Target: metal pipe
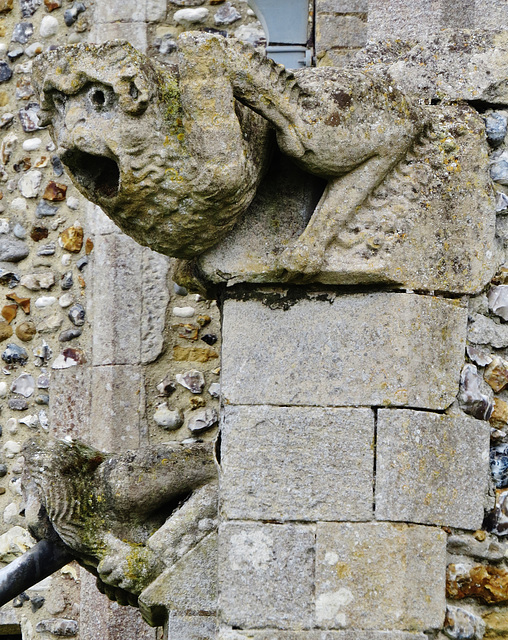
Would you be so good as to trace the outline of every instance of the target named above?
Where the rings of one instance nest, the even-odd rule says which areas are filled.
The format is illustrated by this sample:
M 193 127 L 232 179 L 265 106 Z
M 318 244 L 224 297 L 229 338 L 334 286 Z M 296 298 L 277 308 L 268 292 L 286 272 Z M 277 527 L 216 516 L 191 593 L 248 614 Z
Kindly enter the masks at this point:
M 61 547 L 47 540 L 42 540 L 29 550 L 0 570 L 0 608 L 24 591 L 60 569 L 73 559 L 72 555 Z

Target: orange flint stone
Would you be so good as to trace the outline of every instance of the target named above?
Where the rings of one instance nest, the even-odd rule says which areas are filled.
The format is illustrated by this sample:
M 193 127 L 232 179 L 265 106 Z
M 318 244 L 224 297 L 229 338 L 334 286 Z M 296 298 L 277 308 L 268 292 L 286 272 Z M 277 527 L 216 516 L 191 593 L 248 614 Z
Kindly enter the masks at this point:
M 494 407 L 493 411 L 489 420 L 490 425 L 495 428 L 499 429 L 503 429 L 508 423 L 508 403 L 500 398 L 494 398 Z
M 64 230 L 60 235 L 60 243 L 63 248 L 68 251 L 76 253 L 80 251 L 82 247 L 83 243 L 83 228 L 79 226 L 71 226 Z
M 62 201 L 66 199 L 67 186 L 63 184 L 50 181 L 46 187 L 45 191 L 42 197 L 46 200 L 53 201 Z
M 505 389 L 508 384 L 508 362 L 498 356 L 495 356 L 492 361 L 487 367 L 484 373 L 484 379 L 496 393 Z
M 30 314 L 30 308 L 31 298 L 20 298 L 17 294 L 13 293 L 6 294 L 6 298 L 15 302 L 19 305 L 25 314 Z
M 447 570 L 447 581 L 446 586 L 447 596 L 452 599 L 474 598 L 486 604 L 494 604 L 508 602 L 508 572 L 507 568 L 490 565 L 475 565 L 467 572 L 463 572 L 459 569 L 459 565 L 450 564 Z
M 88 255 L 91 253 L 94 247 L 94 245 L 93 241 L 89 238 L 88 237 L 85 243 L 85 254 Z
M 6 305 L 2 308 L 1 313 L 2 317 L 9 323 L 11 323 L 15 318 L 17 314 L 17 310 L 18 308 L 16 304 L 10 304 Z

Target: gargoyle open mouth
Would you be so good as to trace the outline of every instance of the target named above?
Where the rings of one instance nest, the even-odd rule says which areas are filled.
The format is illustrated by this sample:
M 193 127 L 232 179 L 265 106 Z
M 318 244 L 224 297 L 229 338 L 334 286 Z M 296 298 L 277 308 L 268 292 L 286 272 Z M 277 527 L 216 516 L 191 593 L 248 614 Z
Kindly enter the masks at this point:
M 91 197 L 113 198 L 118 195 L 120 183 L 120 172 L 118 164 L 110 158 L 103 156 L 93 155 L 76 149 L 67 150 L 60 156 L 62 161 L 68 168 L 71 173 Z

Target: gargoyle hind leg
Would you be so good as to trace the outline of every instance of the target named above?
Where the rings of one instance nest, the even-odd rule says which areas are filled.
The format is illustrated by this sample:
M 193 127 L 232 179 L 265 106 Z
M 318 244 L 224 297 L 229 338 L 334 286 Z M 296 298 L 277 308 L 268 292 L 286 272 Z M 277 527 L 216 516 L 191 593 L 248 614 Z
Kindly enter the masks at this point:
M 290 275 L 304 274 L 310 276 L 320 273 L 325 258 L 327 249 L 334 240 L 340 245 L 341 241 L 340 237 L 368 197 L 382 181 L 396 163 L 383 156 L 373 156 L 353 170 L 343 176 L 331 179 L 316 208 L 305 230 L 298 238 L 294 244 L 286 249 L 279 258 L 279 268 L 285 270 Z

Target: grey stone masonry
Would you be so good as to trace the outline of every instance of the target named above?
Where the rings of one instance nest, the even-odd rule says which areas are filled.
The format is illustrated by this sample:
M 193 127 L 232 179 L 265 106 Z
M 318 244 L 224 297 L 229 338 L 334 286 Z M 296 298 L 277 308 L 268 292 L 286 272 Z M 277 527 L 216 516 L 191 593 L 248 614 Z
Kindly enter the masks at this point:
M 229 300 L 224 303 L 222 385 L 223 400 L 227 404 L 338 406 L 382 406 L 390 405 L 442 410 L 452 403 L 458 391 L 459 378 L 464 356 L 467 314 L 456 302 L 435 297 L 397 293 L 375 293 L 366 295 L 345 295 L 335 298 L 322 295 L 313 299 L 290 300 L 282 297 L 278 300 L 266 294 L 265 299 Z
M 222 513 L 227 519 L 337 521 L 372 520 L 373 486 L 373 472 L 374 414 L 371 409 L 327 409 L 307 407 L 226 407 L 223 417 L 221 457 L 223 472 L 221 476 Z
M 438 528 L 420 526 L 396 525 L 388 523 L 325 523 L 317 525 L 316 566 L 316 625 L 323 628 L 390 629 L 412 631 L 420 631 L 441 628 L 445 613 L 445 559 L 446 533 Z
M 272 627 L 283 629 L 304 629 L 313 627 L 315 527 L 310 525 L 292 524 L 283 525 L 246 522 L 231 522 L 221 525 L 219 532 L 219 608 L 221 620 L 229 625 L 246 629 Z
M 236 630 L 222 629 L 219 635 L 219 640 L 428 640 L 426 634 L 400 631 L 373 631 L 353 630 L 331 631 L 304 631 L 306 632 L 269 630 L 244 632 Z
M 481 527 L 484 513 L 484 502 L 487 490 L 490 430 L 489 424 L 465 416 L 454 417 L 418 411 L 382 409 L 378 411 L 377 434 L 376 504 L 376 518 L 381 520 L 404 521 L 447 526 L 474 530 Z

